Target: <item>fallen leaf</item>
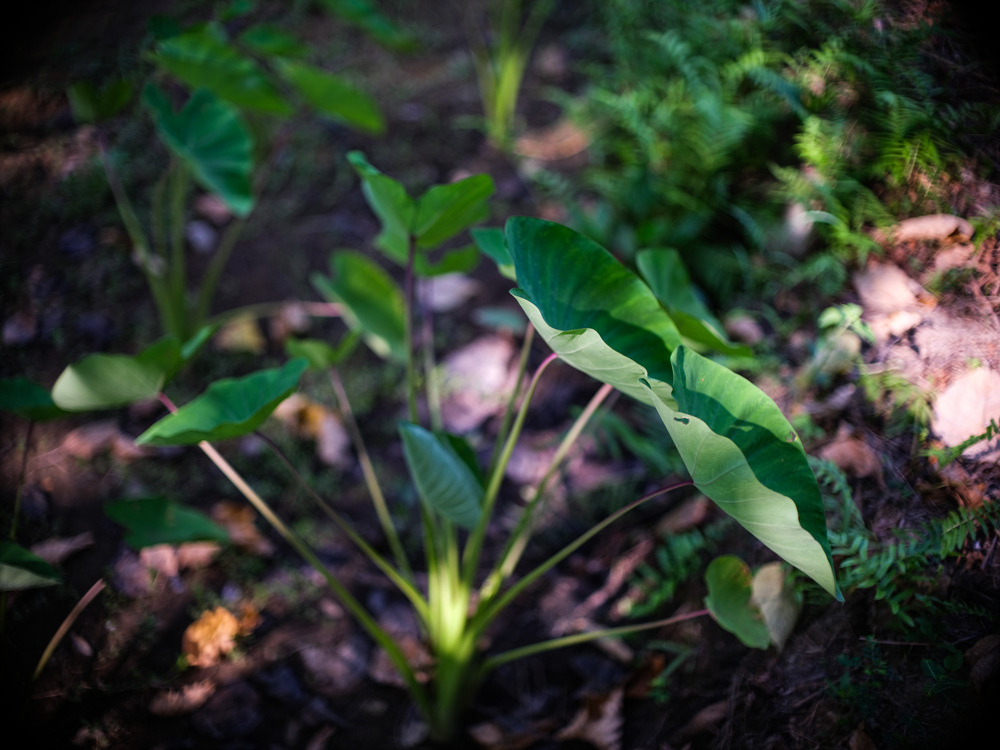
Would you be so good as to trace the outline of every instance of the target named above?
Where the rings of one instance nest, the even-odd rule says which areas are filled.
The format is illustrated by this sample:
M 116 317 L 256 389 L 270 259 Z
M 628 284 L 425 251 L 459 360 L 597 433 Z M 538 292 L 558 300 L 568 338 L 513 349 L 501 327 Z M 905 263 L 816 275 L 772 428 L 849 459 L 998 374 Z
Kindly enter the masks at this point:
M 53 565 L 58 564 L 77 552 L 93 545 L 95 540 L 91 532 L 84 532 L 75 536 L 67 538 L 55 537 L 31 546 L 30 551 Z
M 901 269 L 894 265 L 873 263 L 865 271 L 854 274 L 853 281 L 865 311 L 869 315 L 888 315 L 918 304 L 917 293 L 925 293 L 918 283 L 909 278 Z
M 951 237 L 967 240 L 973 236 L 975 230 L 969 221 L 957 216 L 948 214 L 933 214 L 904 220 L 892 228 L 879 234 L 875 237 L 880 241 L 893 241 L 897 242 L 945 240 Z
M 255 354 L 262 354 L 266 348 L 266 342 L 255 317 L 251 316 L 240 316 L 223 325 L 214 337 L 215 346 L 223 351 L 234 352 L 247 352 Z
M 350 438 L 340 419 L 336 413 L 327 407 L 300 394 L 296 393 L 284 400 L 273 413 L 274 418 L 281 422 L 292 435 L 304 439 L 315 440 L 317 449 L 317 455 L 324 464 L 346 468 L 350 465 Z
M 616 688 L 607 694 L 599 696 L 587 696 L 584 700 L 584 705 L 569 724 L 557 733 L 556 738 L 560 740 L 575 739 L 589 743 L 599 750 L 620 750 L 621 746 L 623 721 L 622 714 L 623 692 L 621 688 Z
M 191 666 L 202 667 L 210 667 L 218 663 L 235 648 L 235 637 L 240 633 L 240 624 L 236 617 L 224 607 L 219 606 L 212 610 L 205 610 L 201 616 L 187 627 L 182 638 L 182 652 Z
M 156 716 L 167 717 L 174 717 L 184 715 L 201 708 L 216 690 L 216 685 L 208 680 L 202 680 L 186 686 L 179 690 L 168 690 L 157 694 L 150 702 L 149 711 Z
M 854 731 L 848 740 L 848 750 L 877 750 L 876 746 L 866 732 L 864 722 L 862 722 Z
M 212 507 L 212 519 L 226 530 L 232 544 L 267 558 L 274 554 L 274 545 L 260 533 L 254 522 L 255 518 L 255 511 L 247 505 L 228 501 L 221 501 Z
M 307 310 L 303 304 L 291 302 L 281 306 L 279 310 L 268 319 L 268 328 L 271 339 L 278 344 L 283 346 L 286 340 L 291 336 L 305 333 L 309 328 L 311 319 Z
M 505 406 L 516 377 L 512 364 L 515 353 L 514 346 L 508 338 L 497 336 L 484 336 L 453 352 L 443 361 L 442 368 L 444 373 L 441 386 L 442 396 L 442 417 L 446 428 L 451 432 L 464 433 L 473 430 L 490 417 L 500 413 Z
M 728 701 L 720 701 L 702 709 L 687 723 L 680 733 L 683 737 L 690 737 L 709 732 L 715 732 L 719 724 L 729 716 L 731 709 Z
M 956 447 L 969 438 L 986 432 L 991 420 L 1000 424 L 1000 373 L 990 368 L 976 368 L 959 377 L 940 394 L 935 403 L 931 428 L 948 447 Z M 977 443 L 966 449 L 962 454 L 964 458 L 981 462 L 996 461 L 1000 454 L 1000 434 L 990 440 Z
M 193 570 L 203 569 L 211 564 L 221 549 L 220 545 L 214 542 L 206 541 L 190 542 L 180 544 L 176 550 L 177 561 L 179 568 Z
M 232 214 L 222 199 L 215 195 L 207 194 L 201 194 L 194 200 L 194 208 L 195 212 L 207 219 L 217 226 L 221 226 L 231 220 Z
M 128 461 L 151 455 L 149 450 L 136 445 L 133 438 L 124 434 L 113 420 L 104 420 L 87 424 L 68 432 L 60 447 L 72 457 L 85 461 L 90 461 L 98 454 L 111 451 L 115 457 Z
M 420 299 L 435 312 L 449 312 L 460 306 L 481 290 L 482 285 L 477 281 L 461 273 L 450 273 L 425 279 L 420 282 Z
M 795 587 L 790 584 L 788 574 L 782 562 L 771 562 L 760 567 L 754 575 L 752 600 L 760 607 L 772 643 L 781 651 L 793 630 L 801 611 L 802 597 Z
M 544 738 L 552 729 L 552 721 L 543 720 L 530 722 L 525 727 L 508 728 L 497 722 L 484 722 L 473 726 L 468 729 L 469 734 L 478 745 L 489 750 L 525 750 Z
M 670 535 L 685 532 L 702 524 L 708 517 L 714 505 L 707 496 L 699 494 L 687 499 L 663 516 L 656 526 L 656 534 L 661 535 Z
M 160 544 L 142 548 L 139 553 L 140 562 L 148 569 L 168 577 L 176 577 L 179 573 L 180 567 L 178 561 L 176 549 L 170 544 Z
M 514 150 L 519 156 L 546 161 L 556 161 L 569 158 L 585 151 L 589 144 L 589 136 L 574 123 L 567 118 L 543 130 L 531 131 L 517 139 Z
M 818 453 L 819 457 L 832 462 L 850 476 L 860 478 L 873 477 L 882 478 L 882 467 L 879 458 L 864 441 L 850 434 L 850 430 L 846 425 L 842 425 L 834 441 L 821 448 Z

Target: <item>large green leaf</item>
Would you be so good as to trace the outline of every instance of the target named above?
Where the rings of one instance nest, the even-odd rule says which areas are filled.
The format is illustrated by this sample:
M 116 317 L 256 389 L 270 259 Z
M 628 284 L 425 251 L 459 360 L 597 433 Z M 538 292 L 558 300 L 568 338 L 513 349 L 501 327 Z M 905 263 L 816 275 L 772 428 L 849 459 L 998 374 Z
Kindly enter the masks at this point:
M 125 540 L 128 545 L 136 549 L 162 544 L 178 544 L 202 540 L 228 542 L 229 536 L 225 529 L 215 523 L 202 513 L 162 497 L 149 497 L 109 502 L 105 507 L 105 512 L 110 518 L 128 529 Z
M 361 254 L 343 251 L 332 254 L 330 262 L 332 279 L 315 273 L 312 277 L 312 284 L 330 301 L 340 303 L 344 309 L 344 319 L 352 329 L 360 332 L 371 349 L 384 358 L 391 358 L 401 361 L 406 361 L 405 304 L 403 293 L 389 275 L 376 264 Z
M 406 462 L 420 497 L 425 504 L 445 518 L 466 529 L 474 528 L 481 517 L 483 488 L 464 459 L 459 455 L 454 444 L 448 436 L 440 437 L 414 424 L 404 423 L 400 425 Z
M 91 81 L 84 80 L 71 85 L 66 91 L 74 119 L 79 123 L 98 123 L 111 118 L 124 108 L 131 98 L 133 91 L 131 82 L 124 80 L 115 80 L 99 90 Z
M 153 58 L 156 63 L 195 89 L 203 88 L 238 106 L 278 115 L 290 115 L 293 109 L 273 85 L 263 68 L 228 44 L 219 26 L 209 24 L 163 40 L 156 47 Z
M 217 194 L 237 216 L 244 217 L 250 213 L 254 204 L 250 177 L 253 169 L 252 140 L 236 109 L 204 89 L 197 90 L 179 113 L 175 113 L 165 94 L 150 82 L 143 91 L 143 102 L 150 110 L 162 139 L 175 154 L 188 165 L 197 181 L 208 190 Z
M 507 222 L 507 243 L 521 288 L 512 291 L 534 326 L 555 352 L 569 364 L 656 408 L 697 486 L 776 553 L 808 574 L 833 595 L 839 596 L 818 488 L 797 436 L 774 402 L 748 381 L 680 344 L 678 330 L 647 286 L 599 246 L 565 227 L 535 219 L 517 218 Z
M 330 73 L 307 64 L 295 61 L 278 59 L 274 62 L 278 72 L 288 80 L 305 100 L 319 111 L 335 120 L 362 131 L 373 134 L 380 134 L 384 132 L 385 122 L 378 107 L 369 95 Z
M 0 411 L 7 411 L 32 421 L 43 421 L 63 416 L 67 413 L 57 406 L 48 390 L 24 377 L 0 378 Z
M 397 51 L 407 51 L 415 48 L 415 41 L 411 36 L 402 30 L 377 9 L 376 5 L 368 0 L 320 0 L 320 3 L 345 20 L 353 24 L 379 43 Z
M 198 443 L 204 440 L 217 441 L 245 435 L 255 430 L 296 387 L 301 376 L 308 366 L 306 359 L 299 358 L 288 361 L 283 367 L 259 371 L 247 376 L 216 381 L 203 394 L 153 425 L 135 440 L 139 444 L 162 445 L 181 445 Z
M 637 252 L 635 260 L 636 267 L 657 298 L 663 303 L 684 338 L 694 344 L 725 354 L 737 356 L 750 356 L 751 352 L 747 347 L 732 344 L 724 334 L 724 328 L 698 296 L 678 251 L 671 249 L 648 249 Z
M 0 591 L 9 591 L 43 587 L 58 584 L 61 580 L 61 576 L 51 564 L 24 548 L 12 542 L 4 540 L 0 542 Z
M 412 232 L 417 239 L 417 246 L 422 249 L 436 247 L 474 224 L 489 217 L 488 199 L 496 192 L 492 177 L 480 173 L 450 184 L 433 186 L 418 199 L 414 226 Z
M 83 411 L 113 408 L 158 397 L 165 383 L 176 373 L 181 361 L 181 345 L 175 337 L 169 335 L 159 340 L 136 356 L 96 354 L 89 355 L 77 363 L 68 367 L 61 373 L 52 389 L 52 398 L 56 405 L 68 411 Z
M 752 600 L 752 586 L 753 578 L 747 565 L 735 556 L 721 556 L 712 561 L 706 571 L 705 578 L 708 592 L 704 602 L 720 625 L 737 636 L 748 647 L 766 649 L 770 642 L 770 634 L 759 607 Z
M 408 258 L 408 244 L 416 210 L 416 205 L 401 183 L 384 174 L 368 162 L 364 154 L 359 151 L 351 151 L 347 157 L 362 181 L 362 191 L 370 207 L 380 220 L 382 225 L 382 230 L 375 240 L 375 245 L 400 265 L 406 265 Z

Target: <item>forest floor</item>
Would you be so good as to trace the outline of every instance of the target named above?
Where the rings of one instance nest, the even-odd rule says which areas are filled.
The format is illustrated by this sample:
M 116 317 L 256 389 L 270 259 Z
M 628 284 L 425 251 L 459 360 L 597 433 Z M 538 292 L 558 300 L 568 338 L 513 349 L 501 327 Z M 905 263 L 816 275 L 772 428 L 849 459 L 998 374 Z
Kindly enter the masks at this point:
M 27 542 L 70 542 L 61 563 L 65 584 L 9 597 L 3 641 L 3 703 L 7 737 L 29 737 L 34 748 L 423 748 L 424 729 L 391 667 L 318 578 L 279 538 L 242 515 L 236 494 L 196 450 L 139 450 L 131 442 L 157 415 L 147 407 L 69 419 L 35 425 L 3 415 L 0 450 L 5 533 L 24 457 L 21 533 Z M 902 621 L 872 587 L 849 590 L 844 604 L 810 594 L 783 649 L 750 650 L 707 617 L 620 641 L 567 648 L 506 665 L 489 678 L 470 710 L 461 746 L 493 748 L 937 748 L 992 734 L 1000 692 L 1000 554 L 996 533 L 975 534 L 945 558 L 899 559 L 885 563 L 918 597 L 904 600 Z M 872 338 L 811 328 L 779 336 L 772 318 L 748 315 L 734 323 L 732 334 L 769 340 L 784 364 L 755 379 L 797 425 L 809 453 L 841 469 L 823 488 L 851 497 L 874 541 L 888 548 L 898 531 L 921 533 L 957 509 L 978 510 L 1000 500 L 1000 437 L 979 442 L 950 463 L 926 452 L 983 432 L 1000 416 L 1000 238 L 974 236 L 968 223 L 939 219 L 936 224 L 904 224 L 881 240 L 885 253 L 853 271 L 852 282 L 830 305 L 857 304 Z M 0 88 L 3 304 L 2 377 L 25 373 L 49 386 L 65 365 L 94 350 L 131 352 L 155 337 L 155 314 L 139 273 L 131 265 L 113 205 L 86 166 L 94 157 L 93 130 L 75 125 L 61 90 L 74 77 L 114 58 L 121 38 L 142 34 L 146 18 L 119 17 L 110 4 L 97 4 L 33 43 L 38 53 Z M 217 307 L 288 300 L 286 313 L 224 339 L 177 386 L 189 396 L 211 377 L 251 370 L 280 354 L 295 301 L 316 298 L 307 280 L 335 247 L 367 248 L 379 228 L 343 163 L 344 152 L 361 147 L 373 163 L 409 184 L 427 185 L 470 173 L 489 172 L 498 185 L 492 224 L 519 213 L 567 220 L 559 206 L 535 204 L 522 157 L 500 155 L 473 129 L 455 125 L 478 114 L 478 96 L 462 34 L 443 34 L 399 70 L 374 51 L 356 57 L 385 103 L 389 135 L 376 139 L 307 124 L 295 133 L 290 146 L 309 156 L 277 171 L 227 271 Z M 739 555 L 754 566 L 774 556 L 698 495 L 663 499 L 626 518 L 536 583 L 491 631 L 489 649 L 510 648 L 581 627 L 625 624 L 665 535 L 713 531 L 710 549 Z M 519 335 L 479 323 L 474 311 L 493 307 L 515 312 L 506 281 L 484 262 L 442 305 L 440 334 L 455 378 L 493 384 L 479 391 L 458 385 L 447 396 L 453 427 L 487 437 L 497 428 L 498 399 L 516 366 Z M 334 572 L 387 627 L 419 648 L 420 631 L 393 588 L 317 513 L 250 439 L 222 447 L 302 530 Z M 621 503 L 663 482 L 644 476 L 642 462 L 591 437 L 569 459 L 528 562 L 542 559 Z M 103 509 L 110 500 L 161 492 L 244 528 L 246 543 L 219 551 L 173 547 L 139 555 Z M 597 384 L 563 366 L 537 397 L 489 539 L 495 544 L 568 425 L 570 411 L 587 403 Z M 345 379 L 386 487 L 399 491 L 404 482 L 393 395 L 401 373 L 360 352 Z M 366 536 L 380 538 L 351 450 L 295 435 L 295 417 L 268 426 Z M 575 87 L 556 24 L 544 34 L 524 92 L 529 135 L 520 145 L 548 168 L 570 172 L 586 162 L 586 152 L 544 151 L 560 108 L 539 96 L 546 86 Z M 219 605 L 243 617 L 234 650 L 182 661 L 192 622 Z M 955 174 L 954 189 L 972 216 L 1000 205 L 1000 188 L 970 174 Z M 46 645 L 80 599 L 96 584 L 105 587 L 77 618 L 37 680 L 28 679 Z M 703 608 L 704 584 L 692 576 L 654 614 L 663 617 Z M 771 302 L 778 318 L 793 319 L 803 302 L 789 289 Z M 303 322 L 312 337 L 339 334 L 334 319 Z M 413 512 L 401 522 L 406 541 L 419 541 L 419 524 Z

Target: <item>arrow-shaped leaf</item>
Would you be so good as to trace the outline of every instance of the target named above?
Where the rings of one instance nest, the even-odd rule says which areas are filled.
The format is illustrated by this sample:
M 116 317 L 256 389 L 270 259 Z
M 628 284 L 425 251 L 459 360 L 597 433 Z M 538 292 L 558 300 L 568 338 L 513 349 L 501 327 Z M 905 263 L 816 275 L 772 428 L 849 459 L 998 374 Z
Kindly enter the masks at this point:
M 61 581 L 61 576 L 51 564 L 17 544 L 5 540 L 0 542 L 0 591 L 11 591 L 55 585 Z
M 296 387 L 301 376 L 308 367 L 306 359 L 298 358 L 289 361 L 283 367 L 259 371 L 247 376 L 216 381 L 203 394 L 153 425 L 135 440 L 139 444 L 162 445 L 181 445 L 239 437 L 255 430 Z
M 128 529 L 125 540 L 128 545 L 136 549 L 162 544 L 181 544 L 187 542 L 205 540 L 223 542 L 229 541 L 229 533 L 202 513 L 162 497 L 148 497 L 109 502 L 105 507 L 105 512 L 110 518 Z
M 441 438 L 419 426 L 404 422 L 400 427 L 406 462 L 419 494 L 425 504 L 445 518 L 466 529 L 474 528 L 480 518 L 483 489 L 476 477 L 448 438 Z
M 759 607 L 752 600 L 753 578 L 747 565 L 735 556 L 721 556 L 712 561 L 707 568 L 705 576 L 708 592 L 704 602 L 720 625 L 737 636 L 745 645 L 755 648 L 766 649 L 770 642 L 769 631 Z

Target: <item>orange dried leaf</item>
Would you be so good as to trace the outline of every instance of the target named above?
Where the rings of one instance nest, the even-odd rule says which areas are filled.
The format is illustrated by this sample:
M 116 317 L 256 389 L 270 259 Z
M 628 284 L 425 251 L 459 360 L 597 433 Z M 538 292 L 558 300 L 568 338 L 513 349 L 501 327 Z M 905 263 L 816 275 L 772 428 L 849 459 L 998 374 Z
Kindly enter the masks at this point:
M 274 552 L 274 545 L 262 535 L 255 525 L 255 512 L 250 506 L 228 501 L 222 501 L 213 506 L 212 513 L 212 519 L 226 530 L 233 544 L 262 556 L 271 556 Z
M 212 610 L 207 610 L 185 630 L 182 640 L 182 651 L 191 666 L 208 667 L 219 663 L 221 659 L 235 648 L 235 637 L 240 633 L 240 623 L 232 613 L 220 606 Z

